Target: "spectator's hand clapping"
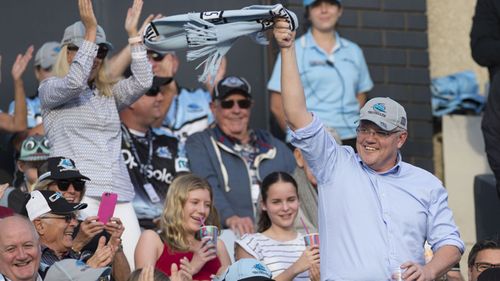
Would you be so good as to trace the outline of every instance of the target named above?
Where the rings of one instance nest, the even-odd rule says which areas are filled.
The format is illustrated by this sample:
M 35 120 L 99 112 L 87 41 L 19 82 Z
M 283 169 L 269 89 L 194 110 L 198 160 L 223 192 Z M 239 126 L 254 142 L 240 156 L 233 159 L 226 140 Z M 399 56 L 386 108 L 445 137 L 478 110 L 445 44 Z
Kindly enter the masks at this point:
M 100 237 L 97 249 L 92 257 L 87 261 L 87 265 L 88 265 L 93 268 L 97 268 L 104 267 L 108 265 L 113 261 L 114 253 L 113 249 L 108 245 L 106 245 L 106 239 L 103 235 L 102 237 Z
M 154 270 L 155 270 L 153 265 L 148 265 L 144 267 L 143 267 L 138 279 L 138 281 L 154 281 Z
M 85 27 L 85 30 L 86 34 L 85 39 L 91 41 L 95 41 L 95 37 L 97 32 L 97 20 L 94 13 L 92 4 L 92 0 L 79 0 L 78 2 L 79 8 L 80 18 L 82 22 Z
M 128 8 L 127 14 L 124 27 L 129 37 L 134 37 L 140 35 L 138 32 L 137 28 L 139 19 L 141 14 L 143 5 L 143 1 L 141 0 L 134 0 L 132 7 Z
M 29 46 L 24 55 L 20 54 L 18 54 L 14 63 L 12 67 L 12 69 L 11 73 L 14 81 L 16 81 L 20 80 L 25 71 L 28 64 L 32 57 L 34 49 L 33 45 L 32 45 L 30 46 Z
M 190 265 L 189 260 L 185 257 L 183 257 L 180 261 L 180 270 L 177 265 L 178 264 L 172 263 L 171 268 L 171 273 L 170 280 L 173 281 L 192 281 L 192 277 L 191 273 L 192 269 Z
M 200 246 L 197 250 L 193 251 L 194 253 L 190 263 L 191 271 L 191 275 L 194 275 L 199 272 L 204 265 L 209 261 L 217 257 L 217 251 L 215 243 L 210 243 L 210 237 L 204 237 L 201 242 Z

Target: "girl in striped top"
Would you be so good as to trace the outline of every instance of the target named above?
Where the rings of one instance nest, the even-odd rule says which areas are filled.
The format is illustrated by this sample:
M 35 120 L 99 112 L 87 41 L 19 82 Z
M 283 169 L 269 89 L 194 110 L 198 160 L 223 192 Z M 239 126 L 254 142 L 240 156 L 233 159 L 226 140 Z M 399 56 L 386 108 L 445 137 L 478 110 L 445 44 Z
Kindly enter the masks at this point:
M 301 281 L 312 280 L 319 280 L 319 246 L 306 247 L 303 236 L 295 231 L 294 224 L 299 207 L 299 201 L 296 182 L 290 175 L 284 172 L 275 172 L 268 175 L 263 181 L 261 187 L 261 212 L 258 224 L 258 233 L 246 234 L 236 241 L 235 255 L 237 260 L 243 258 L 254 258 L 260 260 L 272 271 L 273 277 L 276 281 L 293 280 Z

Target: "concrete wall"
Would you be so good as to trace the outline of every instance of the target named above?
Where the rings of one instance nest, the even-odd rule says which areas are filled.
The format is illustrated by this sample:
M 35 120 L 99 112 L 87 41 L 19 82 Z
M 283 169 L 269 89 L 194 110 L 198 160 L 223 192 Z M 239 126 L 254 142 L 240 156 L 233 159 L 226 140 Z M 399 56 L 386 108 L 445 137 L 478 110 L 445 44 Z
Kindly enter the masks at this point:
M 488 79 L 487 69 L 481 67 L 474 62 L 471 57 L 469 33 L 470 33 L 476 0 L 427 0 L 427 8 L 428 26 L 430 67 L 431 77 L 435 77 L 442 76 L 464 70 L 474 70 L 477 76 L 479 85 L 481 86 L 481 92 L 484 92 L 484 85 Z
M 476 241 L 475 214 L 473 191 L 473 182 L 476 175 L 490 172 L 484 151 L 484 145 L 480 127 L 481 116 L 445 116 L 443 120 L 443 161 L 437 169 L 444 169 L 444 182 L 449 194 L 449 206 L 453 210 L 455 219 L 467 248 L 461 262 L 462 273 L 466 276 L 467 264 L 466 260 L 470 249 Z M 483 94 L 484 86 L 488 81 L 487 69 L 481 67 L 474 62 L 471 57 L 469 33 L 470 33 L 476 0 L 427 0 L 427 7 L 430 66 L 430 72 L 432 77 L 442 76 L 464 70 L 474 70 Z

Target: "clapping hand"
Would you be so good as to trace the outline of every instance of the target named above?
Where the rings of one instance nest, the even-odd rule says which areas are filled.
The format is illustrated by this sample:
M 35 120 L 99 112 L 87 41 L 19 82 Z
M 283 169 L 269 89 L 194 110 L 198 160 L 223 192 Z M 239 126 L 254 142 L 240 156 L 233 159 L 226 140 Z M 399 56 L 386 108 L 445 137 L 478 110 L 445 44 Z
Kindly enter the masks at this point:
M 14 63 L 12 67 L 12 69 L 11 73 L 14 80 L 15 81 L 17 81 L 21 79 L 21 77 L 25 71 L 28 64 L 32 57 L 34 49 L 33 45 L 30 45 L 23 56 L 23 54 L 18 54 Z

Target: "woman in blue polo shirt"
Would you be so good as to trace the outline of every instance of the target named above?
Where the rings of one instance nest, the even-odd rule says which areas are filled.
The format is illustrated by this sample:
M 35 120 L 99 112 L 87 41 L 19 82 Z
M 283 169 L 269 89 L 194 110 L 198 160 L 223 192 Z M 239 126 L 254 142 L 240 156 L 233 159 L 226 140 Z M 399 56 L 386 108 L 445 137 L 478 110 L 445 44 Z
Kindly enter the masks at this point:
M 336 25 L 343 12 L 341 0 L 303 0 L 306 11 L 306 16 L 311 26 L 306 33 L 295 41 L 298 66 L 306 98 L 308 110 L 314 112 L 327 127 L 336 131 L 344 144 L 355 147 L 356 130 L 360 107 L 366 102 L 366 93 L 372 89 L 373 85 L 362 51 L 357 44 L 339 36 L 336 30 Z M 279 56 L 276 62 L 271 78 L 268 83 L 268 88 L 271 92 L 271 110 L 281 128 L 285 131 L 286 127 L 280 96 L 281 57 Z

